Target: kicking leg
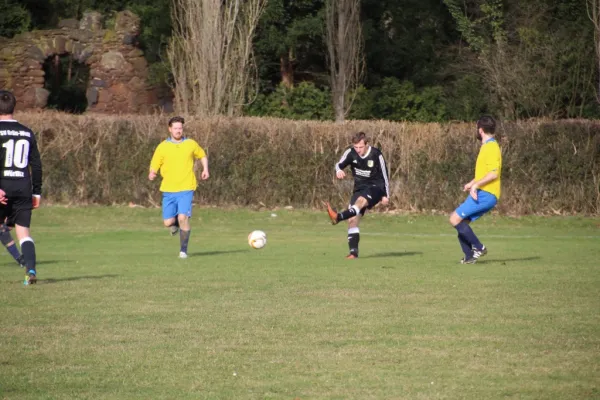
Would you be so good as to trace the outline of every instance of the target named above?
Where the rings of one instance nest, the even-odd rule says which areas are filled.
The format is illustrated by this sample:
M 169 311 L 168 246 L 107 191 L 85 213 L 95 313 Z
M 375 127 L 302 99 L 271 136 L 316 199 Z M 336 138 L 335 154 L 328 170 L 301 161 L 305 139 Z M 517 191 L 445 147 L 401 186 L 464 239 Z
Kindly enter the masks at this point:
M 360 214 L 362 209 L 367 208 L 368 202 L 364 197 L 360 196 L 356 200 L 348 209 L 338 213 L 336 210 L 332 209 L 328 202 L 326 204 L 328 213 L 332 223 L 334 225 L 341 221 L 347 220 L 356 216 Z

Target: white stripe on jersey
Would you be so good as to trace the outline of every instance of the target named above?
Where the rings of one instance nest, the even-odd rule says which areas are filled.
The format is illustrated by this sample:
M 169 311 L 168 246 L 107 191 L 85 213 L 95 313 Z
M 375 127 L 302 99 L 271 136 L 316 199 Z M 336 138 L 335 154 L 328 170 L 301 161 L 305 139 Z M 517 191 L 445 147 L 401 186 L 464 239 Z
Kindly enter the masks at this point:
M 387 168 L 382 154 L 380 154 L 379 158 L 381 169 L 381 171 L 383 175 L 385 183 L 386 195 L 389 199 L 390 194 L 389 189 L 389 182 L 387 174 Z
M 369 178 L 371 174 L 371 171 L 367 170 L 363 170 L 356 168 L 355 167 L 355 171 L 356 175 L 364 177 Z
M 343 154 L 338 162 L 337 164 L 336 162 L 335 168 L 336 172 L 340 171 L 339 164 L 341 164 L 345 160 L 352 149 L 353 148 L 348 148 Z

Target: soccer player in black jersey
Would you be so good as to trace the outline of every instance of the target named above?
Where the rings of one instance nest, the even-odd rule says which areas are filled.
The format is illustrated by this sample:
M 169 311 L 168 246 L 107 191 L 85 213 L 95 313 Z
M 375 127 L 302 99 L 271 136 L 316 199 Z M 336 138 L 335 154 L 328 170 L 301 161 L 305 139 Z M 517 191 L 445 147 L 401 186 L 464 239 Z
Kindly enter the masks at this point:
M 6 220 L 7 226 L 15 226 L 15 231 L 21 247 L 26 273 L 24 284 L 29 285 L 37 282 L 35 245 L 30 235 L 30 225 L 32 213 L 32 209 L 39 207 L 41 199 L 42 177 L 42 167 L 40 155 L 34 134 L 30 129 L 16 121 L 13 117 L 16 101 L 15 97 L 10 91 L 0 90 L 0 221 Z
M 346 258 L 351 259 L 358 258 L 358 250 L 360 237 L 359 228 L 360 217 L 364 215 L 366 211 L 381 202 L 384 206 L 388 204 L 390 195 L 388 173 L 385 160 L 380 150 L 369 145 L 368 136 L 363 132 L 359 132 L 352 136 L 352 146 L 345 151 L 335 166 L 337 179 L 343 179 L 346 175 L 343 168 L 350 167 L 354 181 L 354 190 L 350 200 L 349 208 L 339 213 L 327 203 L 326 204 L 329 217 L 334 225 L 343 220 L 348 220 L 348 242 L 350 253 Z

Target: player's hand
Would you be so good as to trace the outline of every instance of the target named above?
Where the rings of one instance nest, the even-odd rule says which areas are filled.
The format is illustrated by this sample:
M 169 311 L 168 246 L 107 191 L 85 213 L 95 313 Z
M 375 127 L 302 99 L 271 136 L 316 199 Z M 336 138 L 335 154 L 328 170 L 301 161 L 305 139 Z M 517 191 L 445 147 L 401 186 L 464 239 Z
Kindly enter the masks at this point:
M 336 172 L 336 177 L 339 179 L 344 179 L 346 175 L 344 171 L 342 170 L 340 170 Z
M 149 176 L 148 174 L 148 178 L 151 182 L 152 181 L 156 178 L 157 174 L 155 171 L 150 171 Z
M 0 204 L 7 204 L 7 200 L 6 193 L 4 190 L 0 189 Z
M 477 201 L 478 199 L 477 192 L 478 186 L 476 185 L 472 185 L 470 188 L 470 194 L 473 199 Z
M 470 191 L 471 187 L 471 183 L 468 183 L 464 185 L 463 190 L 464 191 Z
M 383 206 L 387 206 L 389 203 L 389 198 L 384 196 L 383 198 L 382 196 L 381 203 Z
M 35 209 L 39 208 L 41 201 L 41 195 L 33 195 L 32 197 L 32 201 L 33 209 Z
M 207 180 L 210 176 L 209 171 L 205 169 L 205 170 L 202 171 L 201 175 L 201 179 L 203 180 Z

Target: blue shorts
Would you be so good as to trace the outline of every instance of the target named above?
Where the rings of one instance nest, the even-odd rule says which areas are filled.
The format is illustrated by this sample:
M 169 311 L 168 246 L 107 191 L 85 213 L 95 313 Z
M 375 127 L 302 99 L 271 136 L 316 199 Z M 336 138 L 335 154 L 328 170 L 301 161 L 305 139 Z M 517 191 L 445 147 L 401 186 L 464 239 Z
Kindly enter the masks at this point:
M 469 194 L 467 198 L 455 211 L 462 219 L 468 219 L 472 221 L 476 220 L 489 211 L 494 208 L 497 203 L 497 198 L 493 194 L 479 189 L 477 192 L 478 201 L 474 200 Z
M 178 214 L 183 214 L 191 218 L 192 209 L 193 191 L 174 192 L 163 192 L 162 209 L 163 215 L 163 219 L 175 218 Z

